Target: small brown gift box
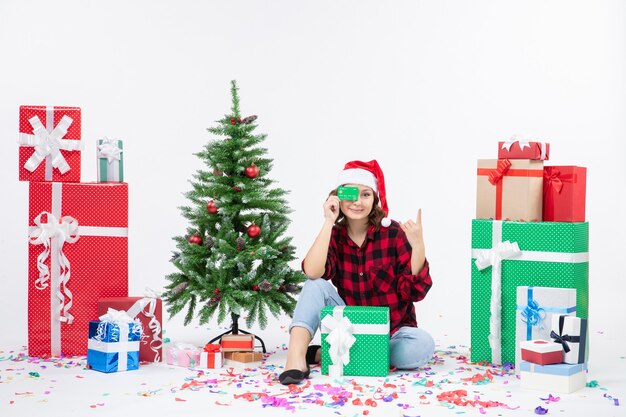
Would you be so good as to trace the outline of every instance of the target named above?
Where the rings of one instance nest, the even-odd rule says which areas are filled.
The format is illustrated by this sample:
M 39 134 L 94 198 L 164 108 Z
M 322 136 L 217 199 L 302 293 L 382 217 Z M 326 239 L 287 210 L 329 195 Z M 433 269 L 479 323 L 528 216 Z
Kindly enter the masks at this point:
M 543 161 L 535 160 L 516 160 L 500 159 L 498 160 L 478 160 L 477 179 L 477 192 L 476 219 L 484 219 L 522 221 L 542 221 L 543 183 Z
M 224 352 L 224 365 L 229 366 L 249 368 L 257 367 L 261 365 L 262 357 L 262 353 L 258 352 Z

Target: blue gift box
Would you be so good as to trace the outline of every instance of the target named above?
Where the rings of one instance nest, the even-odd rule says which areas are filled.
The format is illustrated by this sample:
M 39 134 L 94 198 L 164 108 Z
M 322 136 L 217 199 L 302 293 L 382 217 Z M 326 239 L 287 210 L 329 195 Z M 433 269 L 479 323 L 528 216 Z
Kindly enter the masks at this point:
M 89 326 L 89 335 L 87 361 L 88 365 L 91 369 L 107 373 L 129 370 L 134 370 L 138 369 L 139 363 L 139 345 L 142 331 L 141 323 L 136 322 L 126 323 L 120 322 L 94 321 L 90 321 Z

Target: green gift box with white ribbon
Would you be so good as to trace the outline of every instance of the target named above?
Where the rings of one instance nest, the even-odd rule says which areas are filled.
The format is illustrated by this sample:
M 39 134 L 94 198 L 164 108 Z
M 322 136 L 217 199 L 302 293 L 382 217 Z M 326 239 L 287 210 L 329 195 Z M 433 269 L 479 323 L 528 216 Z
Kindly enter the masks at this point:
M 338 377 L 344 376 L 371 376 L 384 377 L 388 375 L 390 362 L 389 355 L 390 330 L 389 307 L 349 306 L 328 306 L 323 308 L 321 312 L 322 374 Z
M 98 182 L 124 182 L 123 167 L 123 145 L 121 140 L 104 138 L 97 141 L 97 174 Z
M 495 364 L 514 363 L 516 342 L 516 295 L 518 286 L 576 288 L 576 316 L 583 318 L 588 318 L 589 293 L 588 278 L 588 223 L 540 222 L 516 222 L 473 219 L 472 224 L 471 303 L 471 360 L 475 362 L 485 361 Z

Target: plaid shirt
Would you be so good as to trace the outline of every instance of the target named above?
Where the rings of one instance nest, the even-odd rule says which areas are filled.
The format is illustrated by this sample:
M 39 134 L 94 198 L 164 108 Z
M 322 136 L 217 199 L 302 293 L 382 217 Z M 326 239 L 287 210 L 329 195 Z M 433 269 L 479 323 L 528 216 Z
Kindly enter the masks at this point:
M 346 227 L 333 227 L 325 270 L 323 278 L 331 280 L 339 294 L 348 306 L 388 306 L 390 310 L 390 326 L 392 334 L 403 326 L 417 327 L 415 308 L 413 303 L 424 299 L 432 284 L 427 260 L 418 275 L 411 274 L 411 261 L 412 248 L 399 224 L 394 221 L 389 227 L 381 227 L 377 233 L 373 226 L 369 226 L 365 241 L 360 248 L 349 238 Z

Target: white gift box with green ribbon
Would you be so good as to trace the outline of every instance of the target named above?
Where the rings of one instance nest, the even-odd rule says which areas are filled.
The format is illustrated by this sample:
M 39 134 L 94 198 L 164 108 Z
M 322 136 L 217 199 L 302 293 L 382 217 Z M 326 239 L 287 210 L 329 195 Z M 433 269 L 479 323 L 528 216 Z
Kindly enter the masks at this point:
M 390 330 L 389 307 L 349 306 L 327 306 L 322 309 L 321 314 L 322 370 L 322 374 L 338 377 L 344 376 L 373 376 L 384 377 L 388 375 L 389 369 L 389 352 Z
M 97 174 L 98 182 L 124 182 L 123 169 L 123 146 L 121 140 L 104 138 L 97 141 Z

